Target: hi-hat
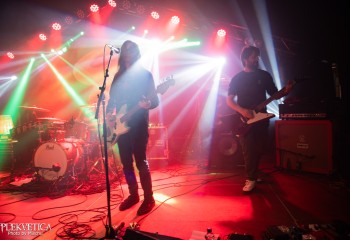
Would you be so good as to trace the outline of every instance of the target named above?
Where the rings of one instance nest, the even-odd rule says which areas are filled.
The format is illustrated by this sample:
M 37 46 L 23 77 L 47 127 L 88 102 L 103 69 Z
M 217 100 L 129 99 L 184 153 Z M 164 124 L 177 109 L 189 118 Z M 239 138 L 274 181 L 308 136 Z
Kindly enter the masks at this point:
M 80 108 L 96 108 L 97 104 L 95 103 L 91 105 L 81 105 Z
M 33 106 L 19 106 L 19 108 L 21 108 L 35 111 L 48 112 L 50 112 L 50 110 L 42 108 L 40 108 Z
M 62 124 L 66 122 L 67 121 L 65 121 L 61 119 L 49 117 L 44 117 L 40 118 L 36 118 L 36 120 L 40 122 L 40 121 L 45 122 L 52 122 L 58 124 Z

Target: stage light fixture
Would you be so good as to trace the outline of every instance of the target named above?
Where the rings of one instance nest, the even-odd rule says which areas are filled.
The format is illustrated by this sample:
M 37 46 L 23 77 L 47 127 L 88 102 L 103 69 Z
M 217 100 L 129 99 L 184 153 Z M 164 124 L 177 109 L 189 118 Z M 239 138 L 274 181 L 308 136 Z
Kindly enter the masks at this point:
M 85 12 L 83 10 L 79 9 L 80 10 L 77 10 L 76 14 L 78 18 L 83 19 L 85 16 Z
M 151 12 L 151 16 L 153 19 L 157 19 L 156 20 L 160 18 L 160 16 L 158 12 L 157 11 L 153 11 Z
M 175 15 L 176 16 L 172 16 L 171 21 L 171 23 L 175 24 L 179 24 L 180 20 L 180 18 L 179 17 Z
M 117 8 L 117 4 L 116 1 L 112 0 L 109 0 L 108 3 L 110 6 L 115 8 L 116 6 Z
M 60 23 L 56 22 L 55 21 L 52 25 L 52 29 L 58 31 L 62 29 L 60 28 L 62 28 Z
M 128 0 L 124 0 L 122 3 L 122 8 L 128 10 L 131 8 L 131 2 Z
M 7 56 L 11 59 L 14 59 L 15 57 L 13 53 L 11 52 L 7 52 Z
M 71 25 L 73 22 L 73 18 L 70 16 L 66 16 L 65 19 L 66 24 Z
M 41 33 L 39 35 L 39 39 L 43 41 L 46 41 L 47 40 L 47 36 L 45 34 Z
M 136 10 L 139 15 L 143 15 L 145 13 L 146 9 L 144 5 L 141 4 L 137 6 Z
M 226 35 L 226 31 L 224 29 L 220 29 L 217 31 L 217 35 L 220 37 L 225 37 Z
M 94 13 L 99 11 L 99 6 L 96 4 L 91 4 L 90 7 L 90 11 Z

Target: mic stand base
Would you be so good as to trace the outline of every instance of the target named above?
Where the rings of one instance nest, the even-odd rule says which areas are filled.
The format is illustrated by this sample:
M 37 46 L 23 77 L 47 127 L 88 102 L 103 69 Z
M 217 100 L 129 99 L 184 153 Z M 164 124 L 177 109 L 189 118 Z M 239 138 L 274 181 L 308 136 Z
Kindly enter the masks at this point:
M 116 238 L 115 229 L 114 231 L 113 227 L 107 225 L 105 226 L 106 230 L 106 234 L 105 237 L 99 239 L 118 239 Z

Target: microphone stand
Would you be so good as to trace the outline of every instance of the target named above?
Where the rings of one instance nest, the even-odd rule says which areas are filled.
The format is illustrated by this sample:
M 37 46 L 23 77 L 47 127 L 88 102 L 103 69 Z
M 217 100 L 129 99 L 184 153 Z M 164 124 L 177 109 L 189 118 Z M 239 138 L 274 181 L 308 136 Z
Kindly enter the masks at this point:
M 110 186 L 108 168 L 108 159 L 107 138 L 106 116 L 105 105 L 104 93 L 106 86 L 106 81 L 107 77 L 109 77 L 108 71 L 113 53 L 113 50 L 111 50 L 109 59 L 105 74 L 103 83 L 102 87 L 98 88 L 102 91 L 99 95 L 98 101 L 96 109 L 95 119 L 98 119 L 99 114 L 99 110 L 101 102 L 102 102 L 103 107 L 102 112 L 103 110 L 103 134 L 104 150 L 104 154 L 105 162 L 104 160 L 105 170 L 106 185 L 107 197 L 107 207 L 108 205 L 107 214 L 107 223 L 105 227 L 106 229 L 106 233 L 104 238 L 101 239 L 115 239 L 116 235 L 114 230 L 112 226 L 111 214 L 110 197 L 111 199 Z

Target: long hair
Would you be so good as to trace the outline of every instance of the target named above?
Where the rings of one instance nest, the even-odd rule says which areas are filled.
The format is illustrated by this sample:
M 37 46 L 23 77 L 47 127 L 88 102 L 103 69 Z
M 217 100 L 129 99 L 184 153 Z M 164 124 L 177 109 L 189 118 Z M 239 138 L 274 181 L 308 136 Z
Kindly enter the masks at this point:
M 119 59 L 118 64 L 119 68 L 117 74 L 119 75 L 124 72 L 125 72 L 126 68 L 125 56 L 126 54 L 130 54 L 132 59 L 131 58 L 132 64 L 133 64 L 138 61 L 141 57 L 140 51 L 138 45 L 134 42 L 130 40 L 126 40 L 122 45 Z

